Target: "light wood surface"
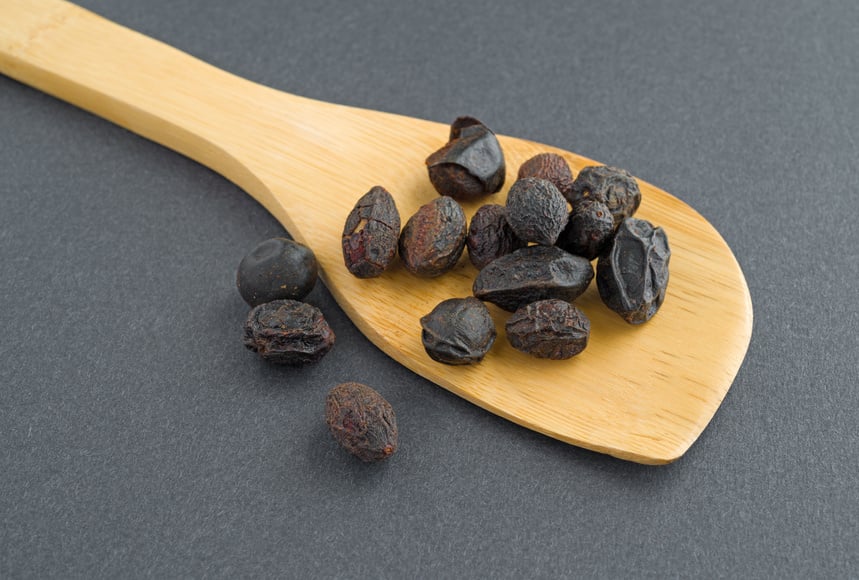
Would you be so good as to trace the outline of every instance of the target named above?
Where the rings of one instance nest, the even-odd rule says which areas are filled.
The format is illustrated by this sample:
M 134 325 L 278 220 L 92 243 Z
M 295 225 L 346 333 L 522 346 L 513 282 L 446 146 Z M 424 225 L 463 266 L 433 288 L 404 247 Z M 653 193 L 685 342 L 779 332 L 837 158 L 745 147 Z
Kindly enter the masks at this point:
M 361 331 L 384 352 L 415 372 L 486 409 L 526 427 L 579 446 L 640 463 L 663 464 L 679 458 L 706 427 L 730 387 L 746 353 L 752 330 L 752 308 L 747 285 L 736 259 L 717 231 L 688 205 L 648 183 L 640 182 L 644 200 L 637 215 L 665 228 L 672 250 L 669 287 L 664 305 L 653 320 L 634 328 L 603 306 L 594 285 L 576 302 L 592 320 L 592 336 L 587 351 L 568 361 L 537 360 L 514 350 L 504 338 L 505 313 L 491 306 L 500 334 L 495 346 L 480 366 L 452 367 L 432 362 L 421 345 L 419 318 L 444 298 L 470 296 L 475 270 L 465 256 L 452 272 L 433 280 L 413 278 L 398 263 L 379 279 L 360 280 L 347 273 L 339 246 L 344 221 L 356 200 L 374 185 L 383 185 L 395 196 L 403 221 L 436 195 L 428 179 L 423 159 L 447 141 L 448 125 L 309 100 L 251 83 L 61 0 L 0 0 L 0 71 L 182 153 L 223 174 L 263 204 L 296 239 L 310 245 L 319 259 L 325 284 Z M 502 203 L 520 163 L 536 153 L 555 150 L 566 158 L 575 172 L 596 162 L 546 145 L 500 136 L 509 169 L 503 192 L 464 206 L 469 217 L 484 202 Z

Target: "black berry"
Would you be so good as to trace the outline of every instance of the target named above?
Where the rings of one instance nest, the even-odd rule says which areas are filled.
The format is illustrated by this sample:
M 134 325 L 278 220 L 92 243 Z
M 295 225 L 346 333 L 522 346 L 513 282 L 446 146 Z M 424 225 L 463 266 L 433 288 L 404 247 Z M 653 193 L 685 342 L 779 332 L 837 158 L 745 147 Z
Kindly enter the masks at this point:
M 439 194 L 463 200 L 472 199 L 499 191 L 503 185 L 506 167 L 502 151 L 495 134 L 479 121 L 470 117 L 459 117 L 451 126 L 449 142 L 443 147 L 429 156 L 426 161 L 431 182 Z
M 602 251 L 606 244 L 610 242 L 614 232 L 614 225 L 613 218 L 606 205 L 596 200 L 584 199 L 576 203 L 569 215 L 568 224 L 557 240 L 556 245 L 573 254 L 580 255 L 590 260 L 595 259 Z
M 327 395 L 325 407 L 325 420 L 334 439 L 346 450 L 365 462 L 375 462 L 386 460 L 396 452 L 398 443 L 398 431 L 395 414 L 391 405 L 376 391 L 368 386 L 358 383 L 350 382 L 335 386 Z
M 369 278 L 381 275 L 387 268 L 396 255 L 398 238 L 400 231 L 400 217 L 393 198 L 390 193 L 380 186 L 376 186 L 360 198 L 347 218 L 342 235 L 342 248 L 346 267 L 355 276 L 361 278 Z
M 654 227 L 647 221 L 628 217 L 620 225 L 612 243 L 600 257 L 597 266 L 597 284 L 600 296 L 605 304 L 631 324 L 640 324 L 652 318 L 663 303 L 669 278 L 668 266 L 671 254 L 666 236 L 662 228 Z
M 553 245 L 568 222 L 568 208 L 565 200 L 556 187 L 549 181 L 535 178 L 526 178 L 516 181 L 510 188 L 506 203 L 507 219 L 515 234 L 523 241 L 546 245 Z
M 236 281 L 239 293 L 248 304 L 253 306 L 279 299 L 287 299 L 300 300 L 310 293 L 316 282 L 318 275 L 318 265 L 314 254 L 308 247 L 286 238 L 272 238 L 261 243 L 242 259 L 238 269 Z
M 478 299 L 471 297 L 460 299 L 456 298 L 446 300 L 437 305 L 430 313 L 421 318 L 422 334 L 422 341 L 426 351 L 432 359 L 442 363 L 454 365 L 471 364 L 480 362 L 493 345 L 496 338 L 496 329 L 487 307 Z
M 466 218 L 462 208 L 453 198 L 442 196 L 422 206 L 407 222 L 399 237 L 399 254 L 406 269 L 417 276 L 432 277 L 440 276 L 452 268 L 457 263 L 464 249 L 467 230 Z
M 520 308 L 509 318 L 506 324 L 507 337 L 513 347 L 536 357 L 557 360 L 567 359 L 582 352 L 587 345 L 590 331 L 590 321 L 580 309 L 566 301 L 554 299 L 532 302 Z
M 479 208 L 473 216 L 469 226 L 466 242 L 469 258 L 472 263 L 477 269 L 481 269 L 495 259 L 525 246 L 525 242 L 519 239 L 513 231 L 507 220 L 506 207 L 495 204 L 488 204 Z
M 571 301 L 583 293 L 594 276 L 593 268 L 588 260 L 580 256 L 575 256 L 554 246 L 530 246 L 501 257 L 492 262 L 480 271 L 473 285 L 473 293 L 478 299 L 493 303 L 506 310 L 513 312 L 522 306 L 535 301 L 553 298 Z
M 639 207 L 641 200 L 641 193 L 637 182 L 633 176 L 625 170 L 609 166 L 593 166 L 583 168 L 573 183 L 567 199 L 574 208 L 580 200 L 591 199 L 604 203 L 612 214 L 615 230 L 624 218 L 631 217 Z
M 247 348 L 257 353 L 264 359 L 273 363 L 297 366 L 317 362 L 334 346 L 335 336 L 319 309 L 308 304 L 292 300 L 277 300 L 254 307 L 250 312 L 244 326 L 244 343 Z

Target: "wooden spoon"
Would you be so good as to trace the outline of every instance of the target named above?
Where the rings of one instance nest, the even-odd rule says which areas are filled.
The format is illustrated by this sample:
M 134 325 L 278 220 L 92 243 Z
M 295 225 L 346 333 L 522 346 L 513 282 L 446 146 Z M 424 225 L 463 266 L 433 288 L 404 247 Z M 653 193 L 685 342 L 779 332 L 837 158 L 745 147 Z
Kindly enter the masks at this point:
M 344 267 L 340 241 L 345 218 L 360 195 L 379 183 L 393 193 L 404 220 L 436 195 L 428 179 L 423 159 L 447 141 L 448 125 L 315 101 L 267 88 L 212 67 L 188 55 L 61 0 L 0 0 L 0 71 L 182 153 L 221 173 L 262 203 L 296 239 L 310 246 L 318 257 L 326 286 L 359 329 L 384 352 L 415 372 L 486 409 L 526 427 L 578 446 L 640 463 L 663 464 L 681 456 L 705 428 L 727 392 L 743 360 L 752 332 L 752 308 L 747 285 L 736 259 L 716 230 L 689 206 L 650 184 L 640 182 L 644 200 L 637 215 L 665 228 L 672 248 L 670 284 L 662 310 L 648 323 L 634 328 L 602 305 L 594 285 L 577 302 L 593 322 L 590 343 L 584 353 L 567 361 L 537 360 L 513 349 L 502 335 L 481 365 L 455 368 L 433 362 L 421 347 L 419 318 L 444 298 L 469 296 L 476 271 L 464 258 L 452 272 L 436 279 L 416 279 L 398 265 L 378 279 L 362 280 L 351 276 Z M 508 167 L 506 185 L 513 183 L 519 164 L 537 153 L 551 151 L 564 155 L 575 172 L 596 162 L 546 145 L 500 136 Z M 469 216 L 484 202 L 504 202 L 504 192 L 464 207 Z M 503 328 L 506 313 L 492 309 L 498 328 Z

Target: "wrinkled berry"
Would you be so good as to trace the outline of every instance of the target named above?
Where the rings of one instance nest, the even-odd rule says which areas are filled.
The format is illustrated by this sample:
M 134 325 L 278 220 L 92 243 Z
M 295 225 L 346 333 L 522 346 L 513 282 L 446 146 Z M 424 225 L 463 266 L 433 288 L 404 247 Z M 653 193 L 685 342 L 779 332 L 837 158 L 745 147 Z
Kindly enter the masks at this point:
M 451 127 L 449 142 L 443 147 L 429 156 L 426 161 L 431 182 L 439 194 L 465 200 L 472 199 L 497 192 L 501 189 L 505 176 L 505 160 L 495 134 L 479 121 L 470 117 L 460 117 L 454 121 Z
M 520 248 L 525 247 L 526 243 L 517 237 L 510 226 L 507 220 L 505 207 L 497 204 L 488 204 L 479 208 L 472 217 L 469 227 L 466 242 L 470 261 L 477 269 L 481 269 L 493 260 Z
M 457 298 L 445 300 L 439 304 L 428 314 L 421 318 L 422 334 L 422 341 L 428 355 L 437 362 L 454 365 L 472 364 L 480 362 L 491 348 L 496 338 L 496 330 L 488 309 L 481 301 L 471 297 L 461 299 Z
M 580 200 L 591 199 L 602 202 L 607 206 L 613 217 L 615 230 L 624 218 L 631 217 L 639 207 L 641 200 L 641 193 L 637 182 L 633 176 L 625 170 L 608 166 L 593 166 L 583 168 L 573 183 L 567 199 L 574 208 Z
M 641 324 L 653 317 L 663 303 L 669 278 L 670 251 L 667 238 L 662 228 L 653 226 L 647 221 L 628 217 L 620 225 L 612 243 L 600 257 L 597 266 L 597 284 L 600 296 L 605 304 L 631 324 Z
M 506 322 L 506 332 L 509 341 L 514 348 L 539 358 L 558 360 L 566 359 L 581 353 L 587 346 L 590 330 L 590 321 L 580 309 L 566 301 L 553 299 L 534 302 L 518 309 Z
M 259 305 L 251 310 L 244 326 L 244 343 L 247 348 L 258 353 L 261 357 L 269 362 L 294 366 L 317 362 L 334 346 L 335 336 L 319 309 L 308 304 L 292 300 L 277 300 Z
M 553 245 L 568 222 L 568 211 L 566 201 L 556 187 L 549 181 L 533 178 L 524 178 L 515 182 L 509 190 L 506 205 L 508 222 L 515 233 L 522 240 L 544 245 Z
M 580 256 L 575 256 L 553 246 L 530 246 L 496 259 L 481 270 L 474 282 L 473 289 L 474 296 L 481 300 L 489 302 L 511 312 L 529 303 L 550 298 L 572 301 L 584 292 L 594 276 L 593 268 L 588 260 Z
M 347 218 L 343 231 L 342 246 L 345 264 L 352 274 L 360 278 L 369 278 L 381 275 L 390 264 L 397 252 L 397 244 L 400 231 L 400 217 L 393 198 L 390 193 L 380 186 L 376 186 L 360 198 Z
M 566 198 L 573 181 L 573 177 L 569 166 L 565 159 L 559 155 L 554 153 L 541 153 L 527 160 L 520 166 L 517 179 L 522 179 L 528 177 L 549 180 Z
M 422 206 L 407 222 L 400 235 L 399 242 L 399 252 L 405 268 L 413 274 L 423 277 L 433 277 L 441 275 L 450 270 L 457 263 L 464 249 L 467 229 L 465 215 L 460 205 L 450 197 L 442 196 Z
M 398 440 L 398 432 L 395 414 L 390 404 L 377 391 L 363 384 L 351 382 L 338 385 L 331 389 L 326 398 L 325 411 L 325 420 L 334 439 L 345 449 L 363 461 L 368 462 L 378 462 L 389 458 L 397 450 Z
M 595 259 L 602 251 L 606 244 L 610 242 L 614 232 L 614 225 L 613 218 L 605 204 L 591 199 L 585 199 L 576 203 L 569 215 L 568 224 L 556 242 L 557 246 L 573 254 L 580 255 L 590 260 Z
M 242 259 L 237 272 L 236 282 L 239 293 L 248 304 L 253 306 L 279 299 L 290 299 L 299 300 L 303 298 L 314 288 L 318 275 L 318 265 L 314 254 L 308 247 L 286 238 L 272 238 L 261 243 Z

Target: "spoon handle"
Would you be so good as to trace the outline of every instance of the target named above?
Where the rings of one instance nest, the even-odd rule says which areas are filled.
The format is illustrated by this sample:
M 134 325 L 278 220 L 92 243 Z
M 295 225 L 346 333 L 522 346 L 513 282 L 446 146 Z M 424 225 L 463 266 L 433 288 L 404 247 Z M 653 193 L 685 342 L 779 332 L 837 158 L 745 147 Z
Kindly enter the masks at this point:
M 119 25 L 64 0 L 0 0 L 0 72 L 93 113 L 189 157 L 217 171 L 262 201 L 269 194 L 248 168 L 247 153 L 260 129 L 275 116 L 280 126 L 306 113 L 307 99 L 272 90 L 218 69 L 172 47 Z

